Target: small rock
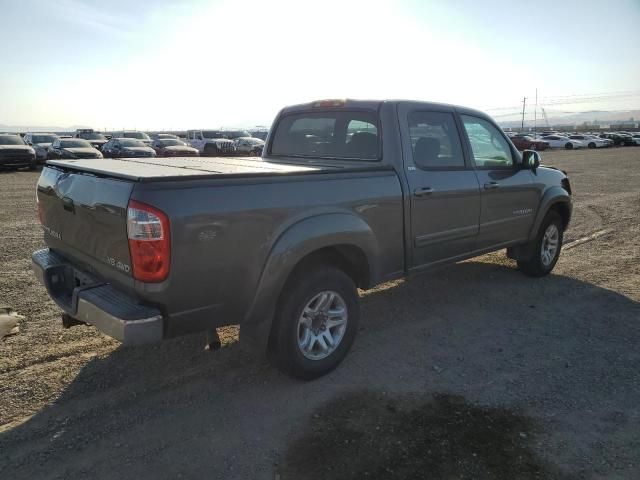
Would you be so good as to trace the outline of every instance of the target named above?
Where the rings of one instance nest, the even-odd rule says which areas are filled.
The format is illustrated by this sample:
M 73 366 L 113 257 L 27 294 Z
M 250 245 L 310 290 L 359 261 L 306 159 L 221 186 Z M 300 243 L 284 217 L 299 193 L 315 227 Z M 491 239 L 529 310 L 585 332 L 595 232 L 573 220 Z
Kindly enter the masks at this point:
M 435 371 L 439 374 L 443 372 L 444 370 L 444 368 L 442 368 L 436 365 L 433 365 L 433 370 Z
M 20 315 L 14 311 L 11 307 L 0 307 L 0 339 L 4 338 L 5 336 L 14 335 L 19 333 L 19 329 L 18 322 L 24 318 L 24 316 Z

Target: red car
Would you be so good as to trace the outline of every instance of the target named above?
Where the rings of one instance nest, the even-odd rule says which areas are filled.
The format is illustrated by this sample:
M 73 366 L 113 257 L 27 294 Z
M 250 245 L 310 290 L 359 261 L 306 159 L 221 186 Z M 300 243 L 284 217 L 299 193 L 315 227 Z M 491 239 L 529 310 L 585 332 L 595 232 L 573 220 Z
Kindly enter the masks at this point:
M 516 146 L 517 149 L 521 151 L 526 150 L 534 150 L 539 151 L 546 150 L 550 145 L 546 142 L 541 140 L 537 140 L 531 137 L 527 136 L 519 136 L 511 138 L 512 143 Z
M 195 148 L 191 147 L 181 140 L 169 138 L 158 138 L 152 142 L 152 147 L 156 152 L 158 157 L 176 157 L 199 156 L 199 151 Z

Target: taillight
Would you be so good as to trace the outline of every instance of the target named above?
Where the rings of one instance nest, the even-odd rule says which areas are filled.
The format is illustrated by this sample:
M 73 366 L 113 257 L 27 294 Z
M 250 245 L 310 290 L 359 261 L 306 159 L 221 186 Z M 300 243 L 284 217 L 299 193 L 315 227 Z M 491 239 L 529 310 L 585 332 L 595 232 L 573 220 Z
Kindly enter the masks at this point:
M 131 257 L 133 276 L 136 280 L 144 282 L 161 282 L 167 278 L 170 267 L 170 237 L 169 220 L 165 213 L 151 206 L 131 200 L 128 205 L 127 218 L 127 232 Z

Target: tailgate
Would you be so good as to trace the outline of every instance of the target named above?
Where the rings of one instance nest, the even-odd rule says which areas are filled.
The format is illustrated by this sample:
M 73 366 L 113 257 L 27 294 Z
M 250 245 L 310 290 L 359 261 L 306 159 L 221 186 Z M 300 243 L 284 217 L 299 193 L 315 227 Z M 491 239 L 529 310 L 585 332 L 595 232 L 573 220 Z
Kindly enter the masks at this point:
M 125 283 L 129 283 L 131 279 L 130 255 L 127 236 L 127 206 L 134 184 L 128 181 L 99 177 L 92 174 L 75 171 L 67 171 L 62 168 L 46 166 L 42 171 L 37 188 L 38 210 L 44 230 L 45 241 L 53 249 L 82 263 L 85 268 L 108 278 L 116 277 Z

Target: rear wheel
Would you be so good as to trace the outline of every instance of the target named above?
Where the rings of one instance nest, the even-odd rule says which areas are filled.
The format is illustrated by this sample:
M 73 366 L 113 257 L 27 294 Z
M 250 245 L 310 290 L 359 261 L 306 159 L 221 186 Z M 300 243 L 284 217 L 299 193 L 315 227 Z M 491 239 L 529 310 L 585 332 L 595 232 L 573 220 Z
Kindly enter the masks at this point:
M 355 338 L 359 317 L 359 304 L 357 290 L 353 280 L 342 270 L 334 266 L 317 264 L 298 269 L 283 290 L 277 311 L 272 334 L 272 360 L 281 371 L 295 378 L 308 380 L 322 376 L 337 367 L 347 354 Z
M 204 156 L 210 156 L 208 157 L 215 156 L 219 156 L 219 152 L 217 147 L 214 145 L 207 144 L 204 148 L 203 153 Z
M 545 217 L 541 225 L 535 240 L 532 243 L 532 257 L 526 260 L 518 260 L 517 264 L 519 269 L 527 275 L 535 277 L 541 277 L 550 273 L 553 269 L 559 258 L 563 240 L 563 226 L 561 217 L 557 212 L 551 211 Z
M 592 142 L 588 144 L 588 148 L 592 148 L 590 149 L 596 148 L 596 144 L 593 142 Z
M 569 142 L 565 144 L 565 149 L 573 149 L 574 147 L 572 143 L 570 142 Z

